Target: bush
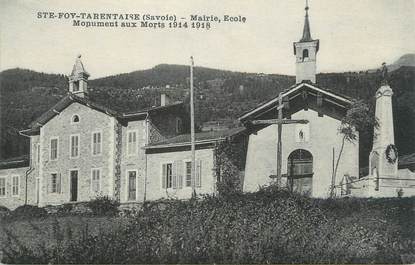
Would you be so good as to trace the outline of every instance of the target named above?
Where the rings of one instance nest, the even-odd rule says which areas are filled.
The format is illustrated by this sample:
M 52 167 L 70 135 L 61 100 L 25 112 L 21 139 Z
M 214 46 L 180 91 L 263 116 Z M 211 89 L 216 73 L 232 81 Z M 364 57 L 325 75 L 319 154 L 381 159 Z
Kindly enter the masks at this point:
M 34 218 L 39 218 L 44 217 L 48 215 L 47 211 L 43 208 L 37 207 L 39 206 L 27 205 L 23 205 L 18 207 L 13 211 L 12 211 L 10 216 L 14 219 L 18 219 L 23 218 L 21 219 Z
M 100 196 L 95 199 L 88 202 L 87 203 L 87 207 L 91 209 L 93 214 L 97 216 L 113 216 L 117 214 L 118 212 L 119 202 L 107 196 Z
M 0 205 L 0 214 L 5 213 L 7 213 L 11 211 L 6 207 L 2 205 Z
M 60 241 L 57 236 L 49 236 L 39 242 L 57 241 L 61 243 L 37 246 L 13 242 L 13 236 L 5 245 L 3 262 L 12 263 L 25 263 L 32 262 L 57 264 L 62 263 L 167 263 L 171 264 L 200 263 L 400 263 L 414 263 L 415 231 L 412 226 L 415 213 L 413 209 L 415 198 L 373 199 L 313 199 L 286 191 L 272 185 L 255 193 L 237 194 L 232 197 L 222 197 L 206 196 L 202 199 L 195 199 L 187 201 L 171 200 L 147 202 L 129 220 L 127 227 L 117 227 L 109 223 L 111 228 L 95 232 L 87 229 L 73 237 L 67 238 Z M 112 205 L 110 198 L 99 198 L 93 202 L 100 211 L 105 208 L 99 205 Z M 118 222 L 120 219 L 114 218 L 110 222 Z

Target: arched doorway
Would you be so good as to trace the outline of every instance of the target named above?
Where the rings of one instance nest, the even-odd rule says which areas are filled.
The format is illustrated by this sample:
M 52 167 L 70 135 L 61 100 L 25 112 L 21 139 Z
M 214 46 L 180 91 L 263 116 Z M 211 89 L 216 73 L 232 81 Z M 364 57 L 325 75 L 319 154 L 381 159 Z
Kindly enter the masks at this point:
M 302 149 L 297 149 L 290 153 L 288 158 L 287 177 L 287 183 L 289 190 L 307 195 L 311 195 L 312 189 L 313 164 L 313 159 L 312 155 L 309 151 Z

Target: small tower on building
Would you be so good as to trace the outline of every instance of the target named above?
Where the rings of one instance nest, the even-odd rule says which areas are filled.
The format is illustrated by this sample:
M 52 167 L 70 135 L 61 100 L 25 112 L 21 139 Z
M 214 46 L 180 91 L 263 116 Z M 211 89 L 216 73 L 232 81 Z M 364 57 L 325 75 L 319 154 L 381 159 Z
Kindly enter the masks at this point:
M 70 92 L 80 97 L 87 97 L 88 95 L 88 91 L 87 82 L 90 75 L 89 74 L 85 69 L 82 63 L 81 59 L 81 55 L 78 55 L 72 71 L 70 76 L 69 77 L 69 92 Z
M 309 9 L 307 0 L 305 10 L 306 12 L 302 38 L 298 42 L 294 42 L 294 55 L 296 55 L 296 84 L 300 83 L 303 81 L 311 81 L 312 83 L 316 83 L 316 56 L 319 49 L 319 40 L 313 40 L 311 36 L 308 12 Z
M 373 144 L 369 159 L 369 168 L 370 170 L 369 175 L 374 179 L 374 189 L 371 189 L 371 195 L 377 196 L 382 196 L 381 187 L 382 179 L 396 178 L 398 174 L 398 155 L 397 150 L 394 144 L 394 127 L 392 105 L 392 100 L 393 92 L 387 82 L 387 71 L 386 64 L 383 63 L 382 75 L 383 79 L 381 86 L 376 92 L 375 96 L 376 98 L 376 104 L 375 115 L 379 124 L 379 125 L 374 131 Z

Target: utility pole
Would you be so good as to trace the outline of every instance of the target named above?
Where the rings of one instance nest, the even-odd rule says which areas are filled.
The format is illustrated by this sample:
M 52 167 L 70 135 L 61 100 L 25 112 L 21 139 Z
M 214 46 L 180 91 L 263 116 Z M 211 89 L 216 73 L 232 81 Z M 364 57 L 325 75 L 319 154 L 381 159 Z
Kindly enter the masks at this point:
M 193 75 L 193 69 L 194 65 L 193 56 L 190 57 L 191 62 L 190 67 L 190 105 L 191 127 L 191 176 L 192 192 L 192 196 L 196 196 L 196 192 L 195 185 L 196 187 L 195 170 L 195 124 L 194 103 L 194 96 Z
M 283 111 L 282 96 L 282 92 L 279 93 L 278 104 L 279 108 L 278 109 L 278 119 L 279 123 L 277 124 L 278 130 L 277 152 L 277 183 L 278 187 L 281 187 L 281 181 L 282 177 L 281 173 L 282 163 L 282 143 L 281 139 L 282 133 L 282 127 Z

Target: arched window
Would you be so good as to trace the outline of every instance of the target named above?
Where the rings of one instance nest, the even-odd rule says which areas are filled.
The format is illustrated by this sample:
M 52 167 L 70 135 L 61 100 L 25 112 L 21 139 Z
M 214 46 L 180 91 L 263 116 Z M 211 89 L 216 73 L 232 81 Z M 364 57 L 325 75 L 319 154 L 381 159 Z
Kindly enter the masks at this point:
M 309 53 L 308 49 L 304 49 L 303 52 L 303 59 L 308 58 L 309 57 Z
M 77 115 L 73 115 L 71 121 L 73 123 L 78 123 L 79 121 L 79 116 Z
M 297 149 L 290 154 L 288 158 L 287 173 L 288 180 L 287 182 L 288 188 L 292 191 L 311 195 L 312 184 L 313 168 L 313 159 L 312 155 L 309 151 L 302 149 Z

